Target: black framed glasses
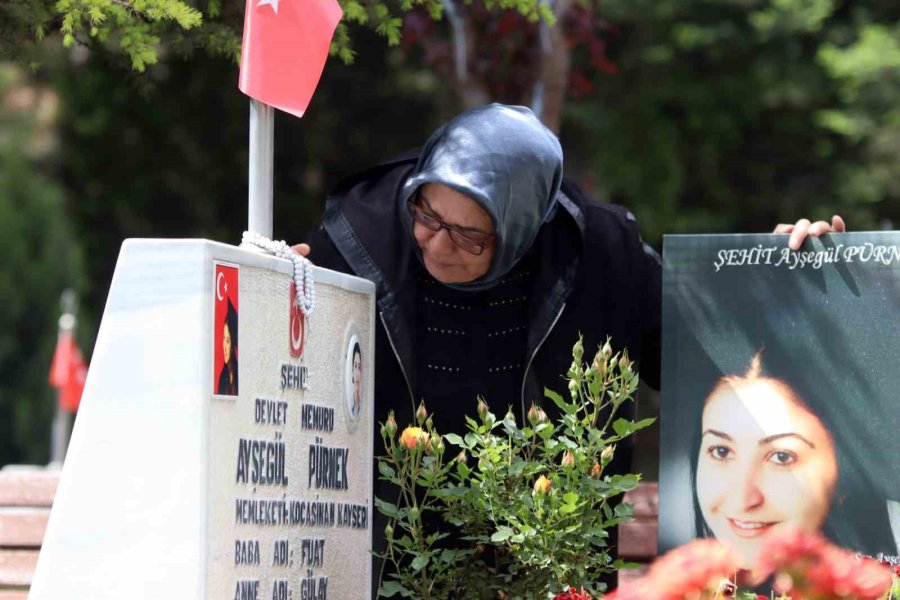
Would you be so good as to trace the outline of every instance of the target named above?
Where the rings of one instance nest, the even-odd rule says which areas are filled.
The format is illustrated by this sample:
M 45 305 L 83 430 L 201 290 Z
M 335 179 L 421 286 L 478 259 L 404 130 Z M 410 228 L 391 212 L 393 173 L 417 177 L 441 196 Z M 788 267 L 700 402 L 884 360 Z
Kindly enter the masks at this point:
M 492 238 L 493 234 L 483 234 L 477 237 L 470 233 L 464 233 L 455 226 L 446 223 L 440 219 L 428 213 L 413 200 L 408 200 L 407 205 L 414 222 L 420 224 L 427 229 L 433 232 L 437 232 L 443 229 L 447 231 L 452 242 L 461 249 L 476 256 L 481 255 Z

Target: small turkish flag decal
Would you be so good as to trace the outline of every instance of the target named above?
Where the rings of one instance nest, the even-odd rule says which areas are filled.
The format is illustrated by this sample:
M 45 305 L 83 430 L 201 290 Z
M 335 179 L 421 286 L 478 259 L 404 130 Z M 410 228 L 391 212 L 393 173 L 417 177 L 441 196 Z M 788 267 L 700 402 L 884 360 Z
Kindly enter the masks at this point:
M 290 342 L 290 352 L 291 356 L 298 358 L 302 356 L 305 343 L 305 318 L 298 303 L 295 301 L 296 293 L 295 283 L 292 283 L 290 287 L 290 316 L 289 320 Z

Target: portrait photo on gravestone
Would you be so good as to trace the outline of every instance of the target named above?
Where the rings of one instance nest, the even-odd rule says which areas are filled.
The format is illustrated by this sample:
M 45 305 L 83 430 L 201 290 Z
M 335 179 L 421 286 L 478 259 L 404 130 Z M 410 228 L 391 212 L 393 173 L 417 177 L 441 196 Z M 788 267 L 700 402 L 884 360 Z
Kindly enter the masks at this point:
M 791 528 L 824 534 L 831 542 L 888 563 L 900 564 L 900 396 L 900 371 L 896 367 L 896 316 L 900 303 L 900 233 L 851 233 L 807 242 L 798 252 L 782 252 L 783 238 L 767 235 L 715 236 L 666 236 L 664 246 L 664 325 L 661 420 L 660 551 L 666 551 L 697 537 L 716 537 L 735 552 L 743 569 L 752 569 L 766 541 Z
M 235 265 L 216 263 L 214 284 L 215 296 L 214 325 L 214 394 L 222 396 L 238 396 L 239 392 L 238 365 L 239 315 L 239 268 Z
M 357 334 L 352 334 L 347 344 L 343 381 L 344 401 L 349 427 L 354 427 L 362 408 L 363 372 L 363 362 L 362 351 Z

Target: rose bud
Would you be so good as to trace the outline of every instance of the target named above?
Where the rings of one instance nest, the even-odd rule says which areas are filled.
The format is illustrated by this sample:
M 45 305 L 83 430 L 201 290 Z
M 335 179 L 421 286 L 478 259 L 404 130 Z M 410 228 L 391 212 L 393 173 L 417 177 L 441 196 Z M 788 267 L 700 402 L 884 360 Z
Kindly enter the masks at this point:
M 420 404 L 416 412 L 416 417 L 419 427 L 423 425 L 428 416 L 428 413 L 425 407 L 424 402 L 420 402 Z
M 509 407 L 504 419 L 507 420 L 512 421 L 514 424 L 516 420 L 515 415 L 511 407 Z
M 573 453 L 570 451 L 566 451 L 561 460 L 561 466 L 565 468 L 569 468 L 575 465 L 575 459 Z
M 615 445 L 610 445 L 605 447 L 601 454 L 601 460 L 605 465 L 611 460 L 614 454 L 615 449 Z
M 391 411 L 384 425 L 383 429 L 387 436 L 388 437 L 393 438 L 397 430 L 397 424 L 395 420 L 393 411 Z
M 391 539 L 393 535 L 394 530 L 391 524 L 392 523 L 388 523 L 385 528 L 384 532 L 387 539 Z
M 602 467 L 599 462 L 595 462 L 590 471 L 590 477 L 594 479 L 599 478 L 602 472 Z
M 547 494 L 550 490 L 552 485 L 552 481 L 546 477 L 542 473 L 536 481 L 533 488 L 533 494 Z
M 573 347 L 572 353 L 574 361 L 579 362 L 581 361 L 583 354 L 583 341 L 580 337 L 576 342 Z
M 605 378 L 607 374 L 607 364 L 604 359 L 598 351 L 597 357 L 596 355 L 595 360 L 593 367 L 595 371 L 601 378 Z
M 527 414 L 527 418 L 533 427 L 538 423 L 538 410 L 536 405 L 532 404 Z
M 543 410 L 544 409 L 538 409 L 538 422 L 541 423 L 545 423 L 549 421 L 549 419 L 547 415 Z
M 444 439 L 436 433 L 431 433 L 431 447 L 439 454 L 444 454 Z
M 477 413 L 480 419 L 481 419 L 483 423 L 486 419 L 489 409 L 487 405 L 482 398 L 478 398 Z

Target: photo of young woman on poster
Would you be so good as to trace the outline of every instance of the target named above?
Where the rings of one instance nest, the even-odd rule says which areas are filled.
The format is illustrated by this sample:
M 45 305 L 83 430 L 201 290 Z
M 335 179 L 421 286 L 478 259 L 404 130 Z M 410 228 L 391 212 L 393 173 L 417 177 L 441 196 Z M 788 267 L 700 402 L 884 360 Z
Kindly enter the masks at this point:
M 716 537 L 735 551 L 743 568 L 750 569 L 756 564 L 761 549 L 771 537 L 789 529 L 820 531 L 835 541 L 868 555 L 897 555 L 897 545 L 892 533 L 885 498 L 879 498 L 848 462 L 844 429 L 828 419 L 833 412 L 821 410 L 823 403 L 834 401 L 827 389 L 807 390 L 780 374 L 768 373 L 763 363 L 764 352 L 756 352 L 745 372 L 719 377 L 705 397 L 694 446 L 692 470 L 696 532 L 698 537 Z

